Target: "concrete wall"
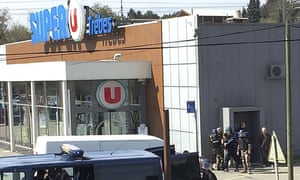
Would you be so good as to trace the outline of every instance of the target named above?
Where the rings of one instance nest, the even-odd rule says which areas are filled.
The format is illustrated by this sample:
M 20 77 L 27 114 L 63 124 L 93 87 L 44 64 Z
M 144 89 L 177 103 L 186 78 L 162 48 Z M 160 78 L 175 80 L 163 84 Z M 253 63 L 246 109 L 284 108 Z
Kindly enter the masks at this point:
M 222 125 L 222 120 L 221 111 L 222 107 L 242 107 L 249 106 L 261 108 L 264 114 L 261 118 L 260 126 L 266 126 L 270 131 L 275 130 L 282 147 L 286 152 L 286 120 L 285 89 L 285 78 L 270 78 L 270 66 L 276 64 L 285 65 L 284 25 L 278 24 L 201 24 L 199 27 L 199 40 L 200 44 L 199 48 L 200 108 L 201 130 L 202 147 L 205 155 L 209 154 L 209 149 L 207 146 L 209 142 L 208 135 L 211 131 L 211 129 Z M 295 137 L 299 137 L 300 133 L 296 128 L 300 125 L 299 121 L 300 115 L 299 107 L 300 109 L 300 85 L 299 81 L 300 75 L 299 67 L 300 68 L 299 53 L 300 45 L 299 41 L 291 41 L 291 59 L 292 103 L 293 137 L 293 147 L 296 155 L 300 155 L 300 145 Z M 291 26 L 291 39 L 300 39 L 300 28 Z

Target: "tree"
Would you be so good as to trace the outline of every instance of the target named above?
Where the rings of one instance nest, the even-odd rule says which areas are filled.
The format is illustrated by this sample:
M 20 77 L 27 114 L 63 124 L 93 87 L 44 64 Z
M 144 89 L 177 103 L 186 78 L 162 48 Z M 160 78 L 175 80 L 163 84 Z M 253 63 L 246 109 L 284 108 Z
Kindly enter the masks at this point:
M 174 17 L 176 17 L 176 16 L 180 11 L 176 12 L 175 12 L 171 14 L 164 14 L 162 17 L 161 15 L 161 19 L 166 19 Z
M 102 17 L 112 17 L 112 18 L 117 20 L 121 19 L 121 17 L 117 15 L 117 14 L 113 12 L 111 8 L 109 6 L 105 5 L 101 7 L 100 3 L 95 3 L 91 8 L 90 6 L 89 14 L 93 16 L 97 14 L 101 14 Z
M 31 32 L 25 27 L 21 25 L 13 25 L 12 28 L 10 28 L 6 35 L 6 37 L 7 43 L 12 42 L 16 42 L 20 41 L 29 40 L 31 37 Z
M 0 8 L 0 44 L 3 44 L 7 42 L 6 40 L 6 36 L 5 36 L 8 30 L 8 22 L 9 18 L 8 11 L 7 9 L 3 9 L 1 10 Z
M 277 23 L 282 22 L 282 0 L 268 0 L 261 8 L 261 22 L 266 23 Z
M 0 10 L 0 44 L 4 44 L 8 43 L 21 41 L 24 40 L 29 40 L 31 35 L 31 33 L 25 26 L 19 25 L 13 25 L 10 27 L 8 26 L 8 22 L 10 18 L 9 15 L 7 8 L 2 10 Z
M 159 18 L 161 17 L 156 14 L 152 12 L 154 11 L 149 10 L 145 12 L 147 13 L 142 14 L 142 12 L 138 10 L 136 13 L 132 8 L 131 8 L 128 13 L 128 15 L 127 13 L 128 19 L 161 19 Z
M 248 5 L 247 13 L 248 21 L 252 23 L 258 23 L 260 20 L 260 1 L 258 0 L 250 0 L 249 4 Z
M 136 16 L 137 15 L 135 11 L 131 8 L 130 9 L 127 15 L 129 19 L 134 19 Z
M 152 13 L 154 12 L 149 10 L 145 12 L 147 13 L 144 14 L 144 18 L 147 19 L 159 19 L 160 17 L 156 14 Z
M 247 15 L 247 10 L 243 7 L 241 15 L 243 15 L 241 16 L 245 18 Z

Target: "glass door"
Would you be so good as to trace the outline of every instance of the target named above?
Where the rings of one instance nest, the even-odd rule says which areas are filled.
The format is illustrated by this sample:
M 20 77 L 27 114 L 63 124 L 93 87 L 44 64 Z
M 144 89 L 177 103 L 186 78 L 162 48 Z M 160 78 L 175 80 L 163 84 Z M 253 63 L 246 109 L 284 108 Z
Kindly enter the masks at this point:
M 99 135 L 103 135 L 120 134 L 127 134 L 127 113 L 125 112 L 101 112 L 99 113 L 98 114 L 98 123 L 95 128 L 95 133 Z

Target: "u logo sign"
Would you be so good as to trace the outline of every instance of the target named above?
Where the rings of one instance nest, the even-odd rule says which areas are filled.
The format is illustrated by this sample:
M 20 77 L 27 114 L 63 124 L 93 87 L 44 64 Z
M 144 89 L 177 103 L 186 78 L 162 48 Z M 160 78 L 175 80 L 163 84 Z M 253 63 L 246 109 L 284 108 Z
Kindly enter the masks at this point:
M 115 109 L 120 107 L 123 105 L 127 98 L 127 91 L 125 87 L 121 82 L 117 81 L 108 81 L 101 83 L 97 89 L 97 99 L 100 105 L 108 109 Z
M 69 10 L 68 11 L 69 29 L 73 40 L 76 41 L 80 41 L 84 38 L 85 30 L 85 12 L 83 7 L 79 1 L 82 1 L 80 0 L 70 0 L 69 7 L 68 5 Z
M 78 30 L 77 17 L 77 9 L 76 8 L 68 10 L 70 11 L 69 21 L 70 31 L 72 32 L 76 32 Z
M 121 99 L 121 88 L 119 87 L 109 88 L 111 87 L 104 87 L 104 94 L 105 98 L 104 96 L 106 102 L 111 104 L 118 103 Z

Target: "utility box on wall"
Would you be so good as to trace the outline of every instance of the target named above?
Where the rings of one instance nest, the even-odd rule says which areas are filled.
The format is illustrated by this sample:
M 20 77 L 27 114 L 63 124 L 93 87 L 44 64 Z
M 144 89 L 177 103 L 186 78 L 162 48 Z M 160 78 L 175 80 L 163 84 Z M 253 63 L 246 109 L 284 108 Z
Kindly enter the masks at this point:
M 285 66 L 283 65 L 271 65 L 270 68 L 270 77 L 271 79 L 280 78 L 284 78 L 285 76 Z

